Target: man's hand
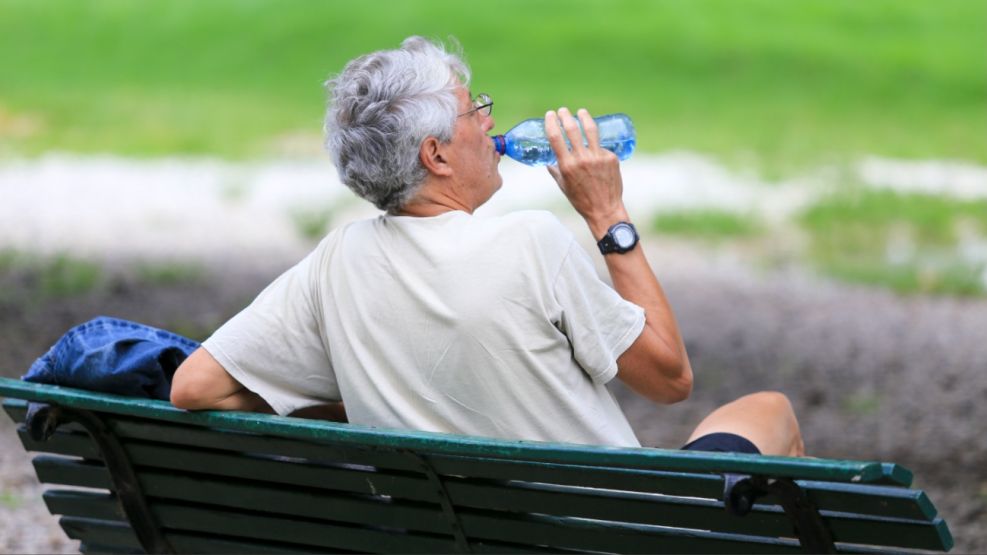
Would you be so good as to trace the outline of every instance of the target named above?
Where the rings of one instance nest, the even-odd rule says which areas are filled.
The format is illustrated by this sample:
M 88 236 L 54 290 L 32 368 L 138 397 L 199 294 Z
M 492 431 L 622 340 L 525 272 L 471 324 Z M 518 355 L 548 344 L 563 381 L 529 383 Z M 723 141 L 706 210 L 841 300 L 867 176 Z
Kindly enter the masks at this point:
M 602 238 L 609 227 L 615 223 L 629 219 L 622 200 L 622 182 L 618 157 L 613 153 L 601 147 L 596 123 L 585 108 L 578 110 L 578 116 L 586 135 L 585 145 L 577 123 L 568 109 L 563 107 L 556 112 L 550 111 L 545 114 L 546 136 L 558 159 L 558 166 L 547 166 L 548 170 L 572 205 L 588 224 L 595 240 Z M 571 150 L 566 146 L 565 137 L 569 139 Z

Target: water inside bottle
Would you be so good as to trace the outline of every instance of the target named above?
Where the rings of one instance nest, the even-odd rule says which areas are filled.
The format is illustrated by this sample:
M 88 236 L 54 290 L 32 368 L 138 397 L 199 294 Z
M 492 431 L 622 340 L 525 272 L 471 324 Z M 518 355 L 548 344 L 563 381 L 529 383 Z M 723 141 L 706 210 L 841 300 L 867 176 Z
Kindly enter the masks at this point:
M 556 156 L 547 141 L 529 141 L 521 140 L 508 145 L 508 154 L 518 161 L 528 165 L 537 166 L 553 165 L 557 163 Z M 636 147 L 636 138 L 627 138 L 619 140 L 602 142 L 601 146 L 615 153 L 620 160 L 625 160 L 632 154 Z

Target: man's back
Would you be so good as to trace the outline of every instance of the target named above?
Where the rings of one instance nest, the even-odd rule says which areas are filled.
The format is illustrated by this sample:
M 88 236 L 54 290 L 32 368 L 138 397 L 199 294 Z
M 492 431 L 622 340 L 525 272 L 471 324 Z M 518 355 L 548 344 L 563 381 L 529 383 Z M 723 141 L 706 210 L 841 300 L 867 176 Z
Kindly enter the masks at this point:
M 383 217 L 346 226 L 326 241 L 320 287 L 332 361 L 351 422 L 492 436 L 628 445 L 638 444 L 617 405 L 603 385 L 616 374 L 616 357 L 639 335 L 644 315 L 596 278 L 586 256 L 569 232 L 548 212 L 522 212 L 498 218 L 479 218 L 455 211 L 431 218 Z
M 254 303 L 208 340 L 204 346 L 240 380 L 283 413 L 298 408 L 298 401 L 277 402 L 279 388 L 269 383 L 285 380 L 281 359 L 294 359 L 292 390 L 304 397 L 328 401 L 323 392 L 335 389 L 345 402 L 350 422 L 375 426 L 441 431 L 496 437 L 624 445 L 639 444 L 622 413 L 604 385 L 616 374 L 616 358 L 639 334 L 644 320 L 640 309 L 624 300 L 596 277 L 586 254 L 551 213 L 528 211 L 497 218 L 479 218 L 455 211 L 431 218 L 385 216 L 344 226 L 330 234 L 308 258 L 270 286 Z M 278 355 L 276 345 L 322 345 L 323 358 L 296 352 Z

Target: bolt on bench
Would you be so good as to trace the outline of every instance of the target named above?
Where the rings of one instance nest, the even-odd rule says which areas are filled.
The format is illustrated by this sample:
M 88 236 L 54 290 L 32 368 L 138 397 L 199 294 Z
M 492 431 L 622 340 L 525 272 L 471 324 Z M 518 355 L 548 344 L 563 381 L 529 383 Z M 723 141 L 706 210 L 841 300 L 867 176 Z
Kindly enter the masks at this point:
M 344 424 L 238 412 L 186 412 L 164 403 L 0 378 L 0 395 L 26 449 L 43 453 L 32 460 L 41 482 L 74 487 L 45 491 L 44 500 L 70 538 L 79 539 L 84 553 L 480 552 L 736 552 L 759 553 L 814 552 L 901 552 L 908 549 L 947 551 L 954 545 L 947 526 L 923 491 L 910 489 L 911 471 L 891 463 L 773 457 L 500 440 L 433 433 L 387 430 Z

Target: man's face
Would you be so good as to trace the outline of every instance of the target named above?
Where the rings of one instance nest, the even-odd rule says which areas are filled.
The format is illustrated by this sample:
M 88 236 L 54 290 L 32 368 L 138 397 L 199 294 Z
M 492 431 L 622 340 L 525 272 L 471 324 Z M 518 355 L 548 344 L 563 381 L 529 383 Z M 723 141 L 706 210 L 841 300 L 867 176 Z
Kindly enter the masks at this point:
M 479 111 L 472 111 L 474 107 L 469 91 L 461 85 L 455 92 L 459 101 L 459 114 L 470 112 L 457 118 L 452 140 L 450 144 L 451 149 L 449 162 L 453 167 L 464 195 L 470 199 L 474 208 L 478 207 L 488 200 L 503 184 L 498 168 L 500 157 L 487 133 L 493 129 L 495 123 L 492 116 L 483 114 Z

